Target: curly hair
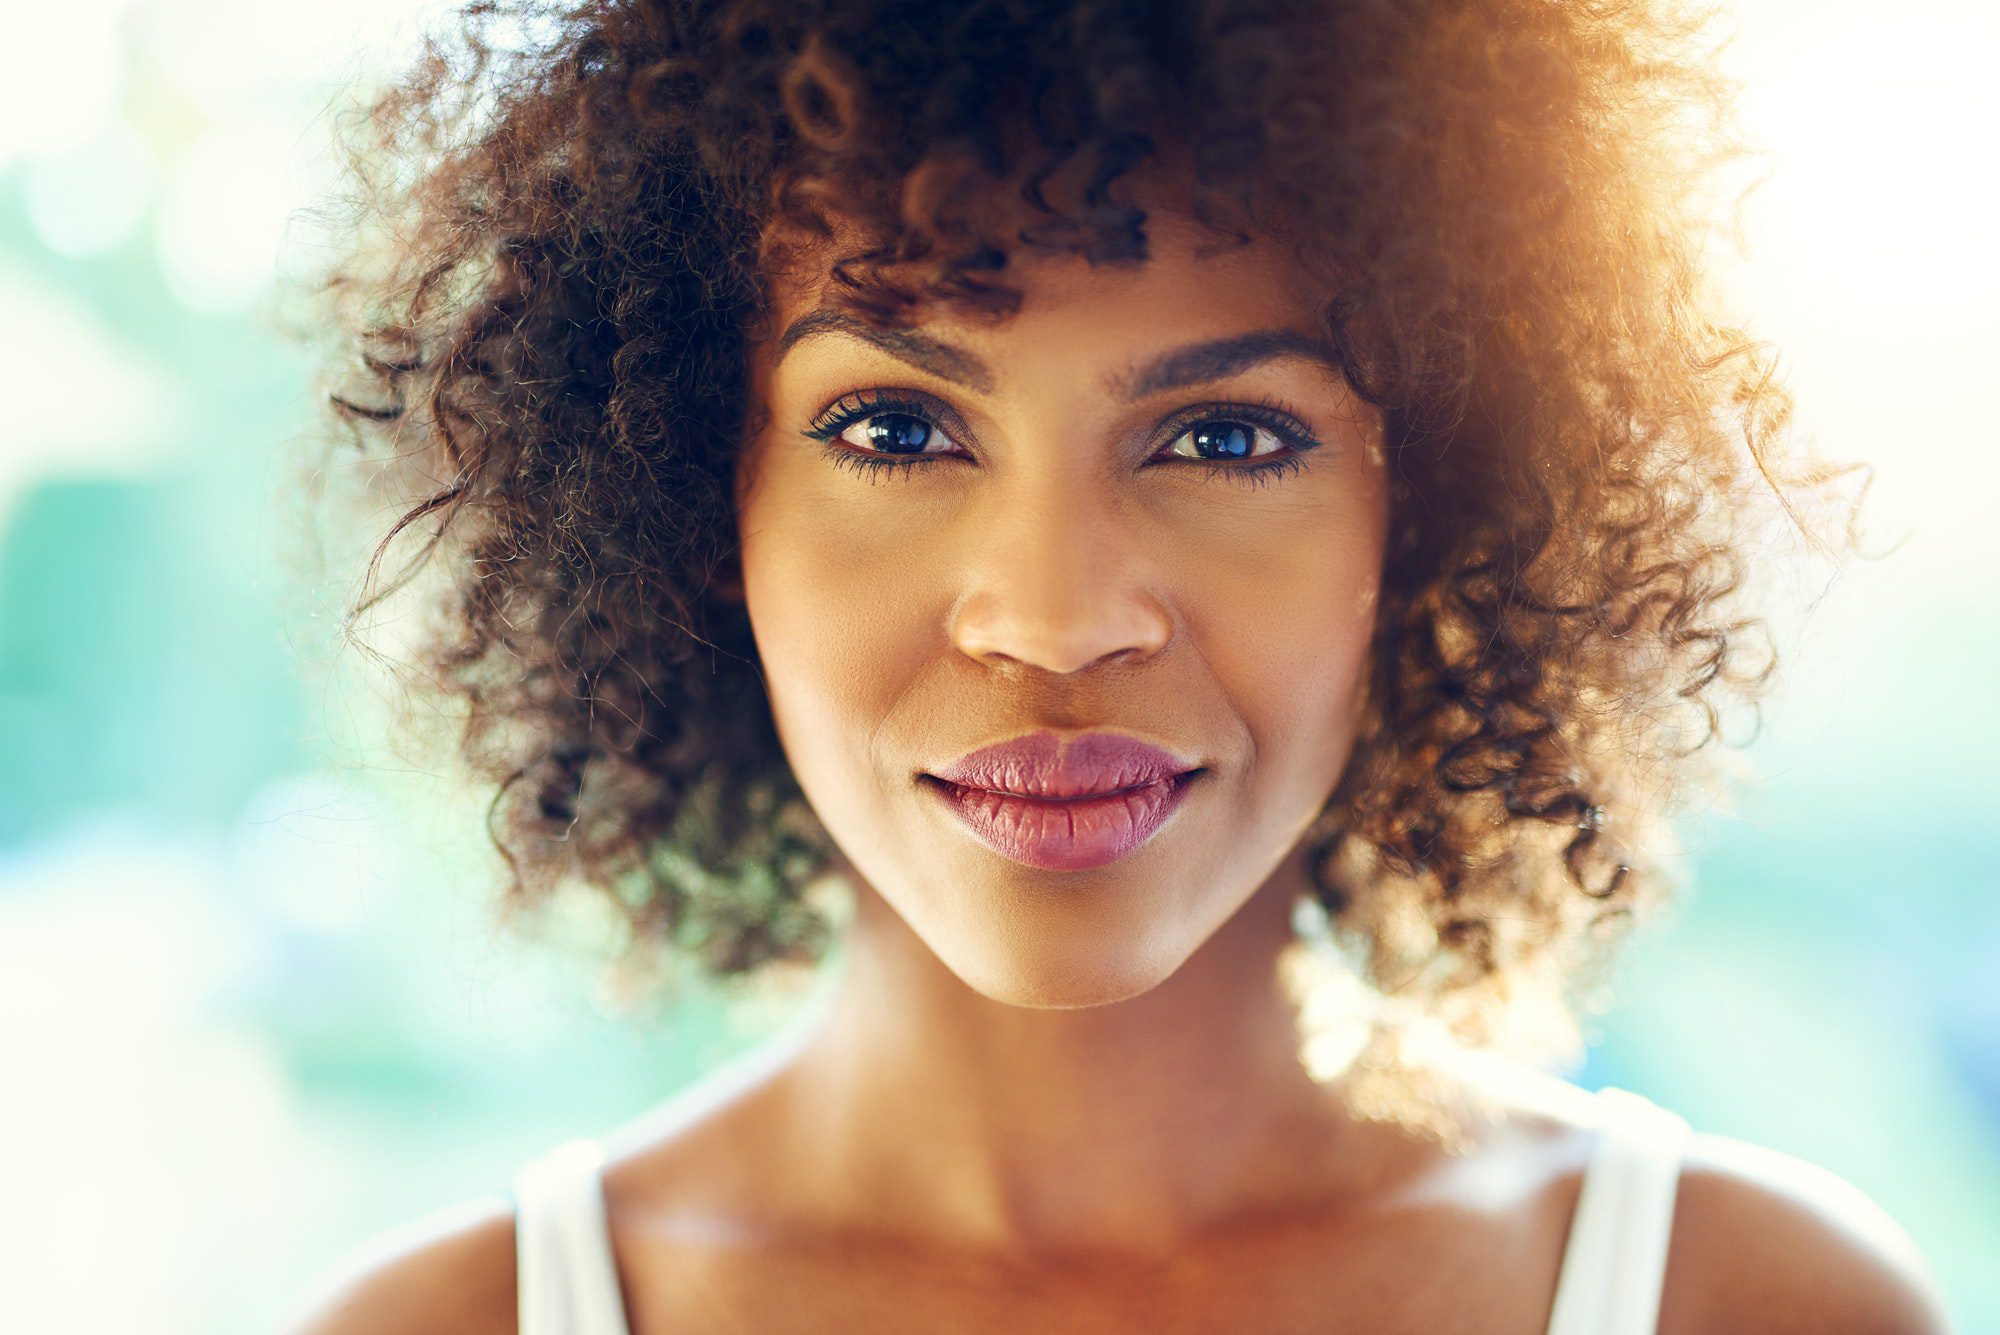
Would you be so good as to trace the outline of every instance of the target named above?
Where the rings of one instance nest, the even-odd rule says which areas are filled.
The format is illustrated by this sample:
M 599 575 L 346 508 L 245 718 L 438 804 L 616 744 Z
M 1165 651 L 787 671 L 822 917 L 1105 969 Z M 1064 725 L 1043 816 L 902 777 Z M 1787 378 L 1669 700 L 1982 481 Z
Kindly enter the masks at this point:
M 768 321 L 773 274 L 824 258 L 834 301 L 888 323 L 936 302 L 1003 320 L 1020 298 L 1005 282 L 1012 253 L 1069 253 L 1103 265 L 1145 261 L 1146 212 L 1119 197 L 1123 177 L 1168 155 L 1185 165 L 1192 212 L 1221 232 L 1283 234 L 1321 293 L 1325 331 L 1358 395 L 1383 411 L 1393 485 L 1368 711 L 1349 766 L 1309 836 L 1314 898 L 1347 939 L 1366 942 L 1365 977 L 1477 1041 L 1493 1038 L 1526 979 L 1589 979 L 1631 922 L 1672 897 L 1667 818 L 1705 779 L 1723 711 L 1762 694 L 1775 661 L 1764 619 L 1742 609 L 1755 510 L 1833 475 L 1789 451 L 1790 402 L 1767 348 L 1724 320 L 1705 261 L 1717 168 L 1743 151 L 1703 40 L 1709 19 L 1653 0 L 610 0 L 563 6 L 478 2 L 348 119 L 353 214 L 313 290 L 313 327 L 332 341 L 327 384 L 335 447 L 385 448 L 421 486 L 376 550 L 352 610 L 359 615 L 428 565 L 440 591 L 421 663 L 430 686 L 463 706 L 458 743 L 475 773 L 497 785 L 488 825 L 510 868 L 507 898 L 539 901 L 567 882 L 610 895 L 639 945 L 666 945 L 721 978 L 819 957 L 834 936 L 809 887 L 836 854 L 793 780 L 772 723 L 745 608 L 717 592 L 735 564 L 733 472 L 751 417 L 746 360 Z M 980 202 L 997 183 L 1016 189 L 1037 220 L 1004 236 Z M 422 546 L 393 580 L 381 562 L 410 536 Z

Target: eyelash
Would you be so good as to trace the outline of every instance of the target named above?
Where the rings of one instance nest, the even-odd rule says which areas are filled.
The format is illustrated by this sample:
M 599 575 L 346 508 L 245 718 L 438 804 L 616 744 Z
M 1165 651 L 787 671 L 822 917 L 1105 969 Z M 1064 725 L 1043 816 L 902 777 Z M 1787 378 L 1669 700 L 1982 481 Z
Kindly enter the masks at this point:
M 837 437 L 855 423 L 891 414 L 913 416 L 936 428 L 940 418 L 955 419 L 955 414 L 942 412 L 926 398 L 895 391 L 860 391 L 843 397 L 820 414 L 801 434 L 823 443 L 825 456 L 837 467 L 848 467 L 870 477 L 886 470 L 907 476 L 909 469 L 954 456 L 941 454 L 898 456 L 868 452 L 836 442 Z M 1171 445 L 1193 427 L 1216 421 L 1240 422 L 1267 430 L 1293 452 L 1246 465 L 1190 458 L 1178 461 L 1203 465 L 1212 474 L 1224 474 L 1245 485 L 1262 486 L 1303 469 L 1303 454 L 1320 446 L 1290 409 L 1278 402 L 1257 401 L 1208 404 L 1176 414 L 1165 445 Z

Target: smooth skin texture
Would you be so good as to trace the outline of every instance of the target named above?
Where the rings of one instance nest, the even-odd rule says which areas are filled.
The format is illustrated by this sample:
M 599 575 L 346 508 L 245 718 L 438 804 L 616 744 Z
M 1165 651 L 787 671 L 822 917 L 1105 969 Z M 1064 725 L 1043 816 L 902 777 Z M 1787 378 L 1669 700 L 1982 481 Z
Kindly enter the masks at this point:
M 783 742 L 807 795 L 843 850 L 856 901 L 847 970 L 820 1022 L 703 1082 L 613 1143 L 606 1197 L 634 1335 L 692 1331 L 1355 1331 L 1540 1333 L 1593 1134 L 1569 1105 L 1515 1103 L 1459 1158 L 1386 1126 L 1355 1121 L 1300 1065 L 1294 1014 L 1275 977 L 1304 873 L 1295 845 L 1340 776 L 1360 713 L 1387 509 L 1379 420 L 1321 362 L 1296 353 L 1194 367 L 1188 346 L 1314 328 L 1310 286 L 1273 245 L 1201 256 L 1194 230 L 1156 209 L 1153 259 L 1139 268 L 1093 268 L 1073 258 L 1026 261 L 1021 312 L 999 327 L 937 315 L 892 349 L 839 322 L 756 351 L 752 384 L 770 413 L 744 454 L 741 575 Z M 1683 1176 L 1660 1331 L 1930 1332 L 1945 1329 L 1929 1280 L 1899 1227 L 1835 1176 L 1774 1151 L 1699 1135 Z M 1125 729 L 1189 753 L 1210 772 L 1153 841 L 1090 872 L 1045 873 L 1005 860 L 959 830 L 914 776 L 977 745 L 1040 727 Z M 299 1333 L 514 1330 L 514 1233 L 505 1202 L 477 1202 L 384 1237 L 326 1283 Z M 893 391 L 931 403 L 935 459 L 893 476 L 837 468 L 803 431 L 854 391 Z M 1249 486 L 1196 459 L 1186 429 L 1239 402 L 1283 402 L 1318 443 L 1297 469 Z M 781 292 L 778 330 L 821 308 L 819 288 Z M 1260 432 L 1259 460 L 1287 448 Z M 835 445 L 868 448 L 860 424 Z
M 744 583 L 779 732 L 801 785 L 855 870 L 955 976 L 897 1004 L 952 1009 L 939 1037 L 1059 1032 L 1061 1021 L 1017 1009 L 1100 1007 L 1144 995 L 1168 980 L 1279 866 L 1340 778 L 1359 711 L 1388 511 L 1379 423 L 1330 368 L 1268 338 L 1226 366 L 1193 364 L 1205 349 L 1283 333 L 1311 343 L 1311 307 L 1267 254 L 1247 251 L 1194 263 L 1191 239 L 1174 233 L 1168 263 L 1106 271 L 1069 257 L 1037 263 L 1024 310 L 996 332 L 939 318 L 924 337 L 950 348 L 955 384 L 853 334 L 830 328 L 756 360 L 756 389 L 774 416 L 749 449 L 740 514 Z M 1126 858 L 1088 872 L 1040 872 L 999 856 L 963 832 L 916 776 L 982 744 L 1041 728 L 1135 732 L 1206 768 L 1170 824 Z M 801 429 L 848 395 L 921 394 L 943 419 L 911 471 L 879 481 L 833 465 Z M 1317 444 L 1300 452 L 1260 428 L 1251 459 L 1202 462 L 1189 412 L 1222 426 L 1232 404 L 1286 403 Z M 1073 1017 L 1064 1044 L 1087 1067 L 1216 1008 L 1221 998 L 1189 992 L 1172 1013 L 1120 1015 L 1113 1032 L 1093 1033 L 1104 1020 Z M 1302 466 L 1287 475 L 1245 469 L 1290 454 Z M 860 422 L 835 447 L 871 450 Z M 781 328 L 817 306 L 781 306 Z M 939 365 L 936 350 L 904 354 Z

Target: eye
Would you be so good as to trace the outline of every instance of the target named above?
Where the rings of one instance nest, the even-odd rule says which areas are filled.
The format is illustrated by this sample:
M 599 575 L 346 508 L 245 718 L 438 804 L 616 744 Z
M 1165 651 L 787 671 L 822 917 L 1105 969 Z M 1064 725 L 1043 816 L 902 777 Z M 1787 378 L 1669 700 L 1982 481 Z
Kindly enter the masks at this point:
M 1210 464 L 1209 474 L 1227 474 L 1247 484 L 1262 485 L 1304 467 L 1303 456 L 1321 445 L 1294 412 L 1272 403 L 1242 403 L 1226 405 L 1200 405 L 1174 415 L 1163 429 L 1174 434 L 1168 443 L 1166 457 Z
M 1276 403 L 1244 402 L 1225 404 L 1201 404 L 1176 412 L 1162 426 L 1162 434 L 1169 436 L 1168 448 L 1172 456 L 1209 462 L 1261 458 L 1273 452 L 1271 446 L 1302 453 L 1320 446 L 1297 413 Z
M 1152 456 L 1156 462 L 1188 461 L 1209 477 L 1224 475 L 1247 485 L 1262 485 L 1303 468 L 1303 455 L 1320 446 L 1296 414 L 1276 403 L 1199 404 L 1170 416 L 1157 431 L 1166 441 L 1166 454 Z M 869 475 L 887 469 L 907 478 L 915 468 L 953 457 L 956 440 L 946 429 L 966 435 L 949 406 L 905 391 L 868 391 L 847 395 L 822 412 L 802 433 L 823 442 L 831 463 Z
M 889 468 L 901 472 L 949 453 L 953 440 L 939 424 L 941 419 L 955 422 L 955 415 L 930 401 L 886 391 L 866 391 L 842 397 L 803 431 L 806 436 L 825 442 L 827 455 L 837 465 L 866 473 Z

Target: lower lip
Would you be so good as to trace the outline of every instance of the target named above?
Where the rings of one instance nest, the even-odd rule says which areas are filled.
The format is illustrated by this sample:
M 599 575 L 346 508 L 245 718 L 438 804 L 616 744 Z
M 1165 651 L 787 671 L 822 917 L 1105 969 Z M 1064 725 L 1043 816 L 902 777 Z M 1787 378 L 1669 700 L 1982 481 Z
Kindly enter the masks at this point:
M 973 834 L 1002 856 L 1042 870 L 1082 870 L 1105 865 L 1131 852 L 1152 837 L 1181 804 L 1198 770 L 1144 787 L 1090 799 L 1042 800 L 963 787 L 926 775 L 926 783 Z

